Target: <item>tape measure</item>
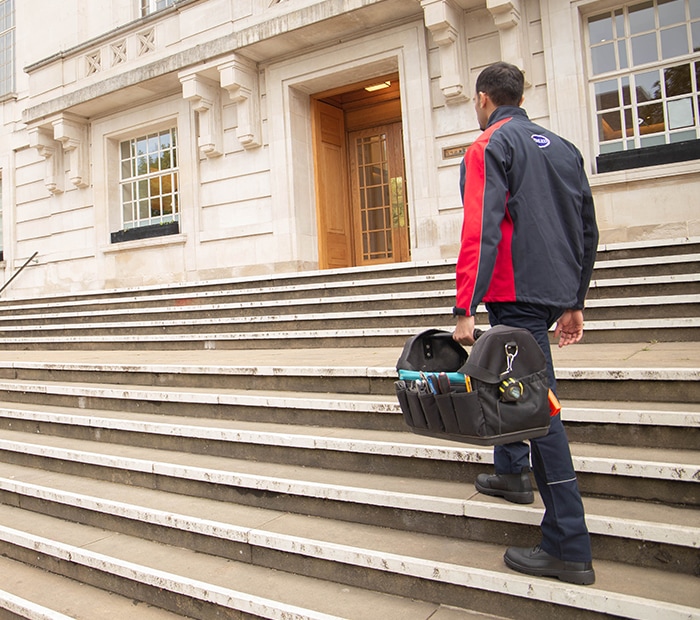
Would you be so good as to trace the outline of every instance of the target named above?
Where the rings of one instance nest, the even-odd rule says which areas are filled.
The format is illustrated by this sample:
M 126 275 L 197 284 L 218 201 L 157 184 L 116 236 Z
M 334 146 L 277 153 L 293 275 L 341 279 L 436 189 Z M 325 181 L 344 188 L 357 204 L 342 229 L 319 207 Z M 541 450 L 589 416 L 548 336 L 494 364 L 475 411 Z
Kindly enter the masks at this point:
M 499 386 L 500 400 L 504 402 L 517 402 L 522 396 L 524 391 L 524 387 L 522 383 L 516 379 L 512 378 L 509 378 L 502 381 Z

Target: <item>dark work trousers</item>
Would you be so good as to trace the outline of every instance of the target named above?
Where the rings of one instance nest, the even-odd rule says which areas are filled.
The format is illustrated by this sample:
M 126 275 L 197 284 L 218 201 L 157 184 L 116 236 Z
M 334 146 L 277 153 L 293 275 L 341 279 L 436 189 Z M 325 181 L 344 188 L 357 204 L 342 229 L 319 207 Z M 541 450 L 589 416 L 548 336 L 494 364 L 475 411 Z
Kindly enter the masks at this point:
M 532 452 L 532 468 L 538 489 L 545 505 L 545 513 L 541 523 L 542 537 L 541 548 L 554 557 L 567 561 L 587 562 L 592 560 L 589 534 L 585 522 L 584 510 L 572 462 L 568 440 L 560 415 L 552 417 L 549 431 L 546 436 L 529 440 L 530 444 L 519 442 L 494 447 L 494 464 L 496 474 L 518 473 L 530 465 L 529 452 Z M 551 389 L 556 392 L 556 383 L 548 334 L 549 329 L 564 311 L 536 304 L 516 303 L 491 303 L 486 305 L 491 325 L 503 325 L 528 329 L 532 333 L 545 355 Z

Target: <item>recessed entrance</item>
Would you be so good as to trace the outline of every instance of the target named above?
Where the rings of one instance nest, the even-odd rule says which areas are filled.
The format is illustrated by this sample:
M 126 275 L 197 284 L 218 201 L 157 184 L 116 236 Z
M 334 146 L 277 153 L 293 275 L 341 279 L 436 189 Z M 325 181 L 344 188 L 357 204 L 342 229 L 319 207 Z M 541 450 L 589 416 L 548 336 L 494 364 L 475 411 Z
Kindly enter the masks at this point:
M 319 261 L 322 269 L 405 261 L 410 259 L 408 211 L 407 206 L 400 95 L 398 74 L 391 74 L 335 90 L 317 94 L 312 99 L 317 216 L 319 243 Z

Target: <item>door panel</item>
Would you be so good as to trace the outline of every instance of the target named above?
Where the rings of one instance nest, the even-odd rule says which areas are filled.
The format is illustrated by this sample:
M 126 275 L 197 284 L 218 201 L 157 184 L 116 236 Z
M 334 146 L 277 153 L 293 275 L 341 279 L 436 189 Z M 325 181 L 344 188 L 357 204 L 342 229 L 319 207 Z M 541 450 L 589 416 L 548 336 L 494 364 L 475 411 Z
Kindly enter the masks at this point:
M 409 260 L 408 224 L 404 178 L 404 164 L 400 122 L 388 125 L 353 132 L 348 135 L 353 219 L 354 223 L 354 246 L 355 264 L 362 265 L 404 261 Z
M 314 119 L 314 133 L 317 217 L 319 244 L 319 264 L 321 268 L 339 268 L 353 265 L 351 248 L 352 239 L 347 177 L 346 137 L 343 110 L 317 100 L 312 100 Z

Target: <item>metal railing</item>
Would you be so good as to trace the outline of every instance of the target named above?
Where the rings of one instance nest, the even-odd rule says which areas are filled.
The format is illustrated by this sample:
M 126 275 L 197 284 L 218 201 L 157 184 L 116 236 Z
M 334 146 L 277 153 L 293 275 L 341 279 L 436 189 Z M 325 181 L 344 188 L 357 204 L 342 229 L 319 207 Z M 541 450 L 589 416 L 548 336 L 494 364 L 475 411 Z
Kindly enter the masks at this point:
M 24 269 L 31 262 L 35 259 L 39 252 L 37 250 L 31 257 L 27 259 L 23 265 L 7 280 L 0 289 L 0 295 L 9 285 Z

